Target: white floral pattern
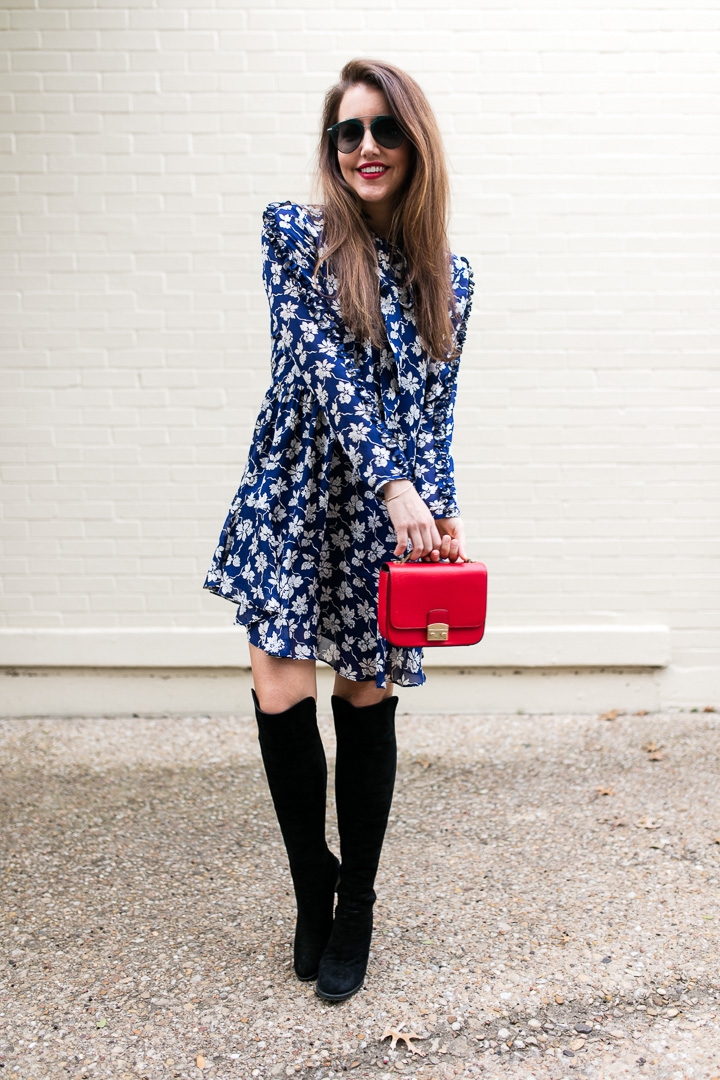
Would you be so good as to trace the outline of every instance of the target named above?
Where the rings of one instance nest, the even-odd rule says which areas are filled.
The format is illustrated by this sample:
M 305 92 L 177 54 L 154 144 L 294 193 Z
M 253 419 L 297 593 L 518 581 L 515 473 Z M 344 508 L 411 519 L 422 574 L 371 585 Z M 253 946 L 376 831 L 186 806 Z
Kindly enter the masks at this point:
M 405 262 L 381 237 L 375 235 L 381 306 L 389 339 L 383 349 L 358 340 L 343 324 L 332 277 L 324 266 L 312 282 L 323 218 L 317 208 L 287 202 L 269 204 L 263 215 L 263 274 L 271 311 L 272 379 L 256 422 L 248 460 L 220 536 L 204 587 L 237 604 L 236 622 L 246 628 L 250 642 L 272 655 L 321 659 L 347 678 L 408 686 L 425 683 L 421 648 L 391 647 L 377 631 L 377 589 L 381 563 L 393 557 L 396 537 L 379 491 L 389 479 L 409 477 L 435 517 L 458 517 L 451 446 L 458 359 L 443 364 L 429 359 L 414 323 L 411 287 L 404 282 Z M 453 322 L 459 348 L 463 348 L 473 289 L 472 270 L 465 258 L 452 256 Z

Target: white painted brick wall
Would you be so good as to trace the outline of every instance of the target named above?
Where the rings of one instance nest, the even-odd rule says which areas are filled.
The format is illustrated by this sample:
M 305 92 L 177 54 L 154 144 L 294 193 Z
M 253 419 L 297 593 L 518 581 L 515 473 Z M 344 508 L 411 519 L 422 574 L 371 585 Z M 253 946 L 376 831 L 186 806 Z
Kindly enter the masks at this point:
M 715 4 L 443 4 L 430 0 L 281 0 L 262 4 L 153 1 L 97 9 L 82 2 L 39 8 L 9 0 L 0 12 L 2 35 L 2 302 L 4 322 L 0 425 L 3 492 L 3 624 L 6 628 L 219 627 L 230 624 L 235 608 L 201 590 L 205 569 L 243 467 L 255 415 L 268 381 L 268 313 L 260 279 L 260 214 L 270 199 L 307 199 L 322 95 L 350 56 L 373 55 L 396 62 L 418 77 L 440 118 L 453 173 L 452 245 L 473 263 L 477 290 L 460 381 L 455 446 L 459 491 L 474 554 L 487 562 L 491 576 L 490 616 L 495 626 L 666 624 L 672 630 L 672 667 L 687 702 L 695 672 L 717 671 L 720 645 L 718 556 L 720 455 L 718 319 L 720 197 L 717 88 L 720 12 Z

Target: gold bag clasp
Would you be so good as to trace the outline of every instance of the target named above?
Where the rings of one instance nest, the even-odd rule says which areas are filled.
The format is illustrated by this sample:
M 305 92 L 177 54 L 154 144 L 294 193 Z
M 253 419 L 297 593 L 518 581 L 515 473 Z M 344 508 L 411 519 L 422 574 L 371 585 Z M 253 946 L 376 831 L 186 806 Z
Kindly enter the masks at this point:
M 449 623 L 438 622 L 428 624 L 427 629 L 427 641 L 445 641 L 448 639 L 449 627 Z

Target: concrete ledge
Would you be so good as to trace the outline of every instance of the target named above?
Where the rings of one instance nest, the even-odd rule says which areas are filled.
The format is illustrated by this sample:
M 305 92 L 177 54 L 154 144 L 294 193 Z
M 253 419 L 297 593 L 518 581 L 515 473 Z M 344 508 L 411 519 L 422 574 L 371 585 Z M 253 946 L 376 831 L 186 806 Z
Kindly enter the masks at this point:
M 0 668 L 11 669 L 32 668 L 221 669 L 250 667 L 247 639 L 240 627 L 221 628 L 110 628 L 28 629 L 0 628 Z M 535 668 L 578 667 L 667 667 L 671 652 L 670 629 L 663 625 L 610 626 L 604 625 L 580 625 L 572 626 L 488 627 L 484 639 L 474 647 L 428 647 L 424 653 L 423 666 L 463 669 L 509 667 Z
M 88 668 L 56 667 L 0 671 L 0 717 L 44 716 L 211 715 L 252 715 L 251 671 L 243 668 L 210 669 L 176 668 L 158 669 Z M 433 666 L 423 687 L 396 688 L 399 714 L 506 713 L 518 710 L 539 713 L 601 712 L 616 708 L 625 710 L 658 709 L 663 698 L 663 679 L 668 669 L 636 667 L 628 671 L 614 668 L 446 668 Z M 320 712 L 329 713 L 335 673 L 326 664 L 317 664 L 318 705 Z M 702 698 L 697 672 L 688 688 L 690 704 L 714 700 L 709 693 Z

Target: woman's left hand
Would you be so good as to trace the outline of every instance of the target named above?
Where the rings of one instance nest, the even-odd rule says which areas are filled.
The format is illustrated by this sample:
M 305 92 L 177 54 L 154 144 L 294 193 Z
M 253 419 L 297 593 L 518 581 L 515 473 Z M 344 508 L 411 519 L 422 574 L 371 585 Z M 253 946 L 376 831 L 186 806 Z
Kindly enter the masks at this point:
M 435 548 L 429 555 L 424 557 L 421 561 L 431 561 L 435 562 L 445 559 L 454 562 L 459 559 L 467 560 L 465 541 L 465 530 L 461 517 L 435 519 L 435 524 L 441 537 L 441 545 L 439 549 Z

